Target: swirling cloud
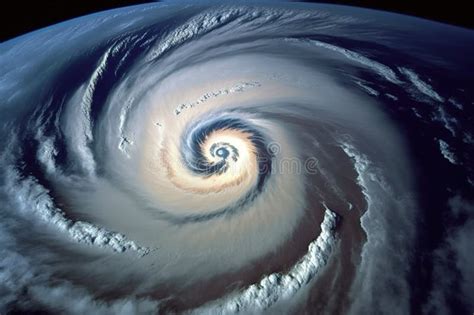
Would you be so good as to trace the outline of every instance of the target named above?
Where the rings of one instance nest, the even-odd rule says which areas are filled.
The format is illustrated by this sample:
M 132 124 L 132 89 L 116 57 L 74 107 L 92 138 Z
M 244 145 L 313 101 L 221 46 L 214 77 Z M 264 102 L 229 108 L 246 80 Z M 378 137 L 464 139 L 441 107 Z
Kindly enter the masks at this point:
M 450 132 L 429 139 L 437 154 L 453 166 L 464 166 L 468 159 L 447 138 L 463 133 L 466 140 L 470 134 L 459 127 L 465 122 L 451 114 L 462 109 L 463 94 L 451 95 L 401 61 L 411 60 L 409 54 L 396 49 L 400 26 L 387 22 L 384 31 L 375 26 L 385 15 L 334 7 L 291 4 L 227 5 L 222 6 L 153 4 L 103 13 L 61 24 L 0 45 L 2 74 L 0 78 L 1 112 L 1 210 L 0 311 L 36 309 L 70 313 L 236 313 L 274 312 L 286 306 L 286 312 L 371 313 L 409 313 L 413 309 L 410 283 L 416 258 L 410 247 L 418 243 L 417 220 L 424 212 L 419 208 L 410 147 L 394 117 L 406 116 L 407 125 L 428 121 Z M 464 231 L 451 239 L 459 253 L 459 270 L 467 275 Z M 427 107 L 403 107 L 400 103 L 419 102 Z M 431 301 L 421 308 L 427 310 L 436 303 Z

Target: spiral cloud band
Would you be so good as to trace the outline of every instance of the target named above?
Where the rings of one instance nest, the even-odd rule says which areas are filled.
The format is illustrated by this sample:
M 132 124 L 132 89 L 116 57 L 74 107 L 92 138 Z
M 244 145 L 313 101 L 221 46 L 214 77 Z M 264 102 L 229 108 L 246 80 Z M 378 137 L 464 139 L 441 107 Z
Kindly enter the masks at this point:
M 202 3 L 193 5 L 153 4 L 111 11 L 74 20 L 15 39 L 0 46 L 1 143 L 0 310 L 40 310 L 78 314 L 91 313 L 127 314 L 132 313 L 301 313 L 311 309 L 321 313 L 409 313 L 418 307 L 427 312 L 435 308 L 436 285 L 414 306 L 410 281 L 417 259 L 411 249 L 417 241 L 417 220 L 422 215 L 415 190 L 414 162 L 408 154 L 409 148 L 392 115 L 400 99 L 425 105 L 407 110 L 413 119 L 431 119 L 454 136 L 462 133 L 451 113 L 461 96 L 441 90 L 405 62 L 409 57 L 396 43 L 398 27 L 387 18 L 384 32 L 371 23 L 385 19 L 378 13 L 333 7 L 286 4 L 208 6 Z M 434 145 L 439 156 L 455 166 L 465 163 L 447 139 L 437 138 Z M 383 104 L 394 104 L 386 111 Z

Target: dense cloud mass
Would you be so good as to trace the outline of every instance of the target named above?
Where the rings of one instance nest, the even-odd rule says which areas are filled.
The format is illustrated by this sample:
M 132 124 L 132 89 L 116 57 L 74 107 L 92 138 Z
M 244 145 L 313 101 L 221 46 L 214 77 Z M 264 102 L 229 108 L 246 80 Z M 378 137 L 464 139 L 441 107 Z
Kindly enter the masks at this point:
M 401 314 L 473 312 L 474 272 L 470 241 L 474 236 L 473 104 L 474 32 L 388 13 L 326 5 L 278 4 L 212 5 L 200 4 L 149 4 L 100 13 L 59 24 L 0 44 L 0 225 L 0 313 L 40 311 L 71 314 L 153 314 L 157 313 L 242 314 Z

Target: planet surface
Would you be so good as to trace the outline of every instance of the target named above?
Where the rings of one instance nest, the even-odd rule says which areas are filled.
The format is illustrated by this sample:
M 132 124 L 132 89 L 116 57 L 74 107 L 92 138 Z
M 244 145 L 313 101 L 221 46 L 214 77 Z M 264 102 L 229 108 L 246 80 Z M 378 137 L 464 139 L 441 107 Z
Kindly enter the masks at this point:
M 474 31 L 406 16 L 345 6 L 268 2 L 222 3 L 201 1 L 148 4 L 107 11 L 58 24 L 0 43 L 0 314 L 471 314 L 474 310 L 474 60 Z

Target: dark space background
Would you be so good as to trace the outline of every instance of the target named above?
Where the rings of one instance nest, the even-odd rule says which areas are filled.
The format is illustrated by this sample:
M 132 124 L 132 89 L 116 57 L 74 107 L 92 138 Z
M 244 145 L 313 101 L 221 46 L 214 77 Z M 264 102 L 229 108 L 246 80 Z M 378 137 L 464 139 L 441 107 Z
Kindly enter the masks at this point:
M 35 1 L 35 3 L 19 1 L 0 1 L 0 42 L 7 40 L 34 30 L 80 16 L 109 9 L 150 2 L 141 0 L 84 0 L 80 1 L 74 0 L 48 0 L 44 1 Z M 320 2 L 349 5 L 384 10 L 421 17 L 467 28 L 474 29 L 474 19 L 469 0 L 456 0 L 448 2 L 442 1 L 429 1 L 413 0 L 409 1 L 375 0 L 370 1 L 350 0 L 334 1 L 300 1 L 304 2 Z

